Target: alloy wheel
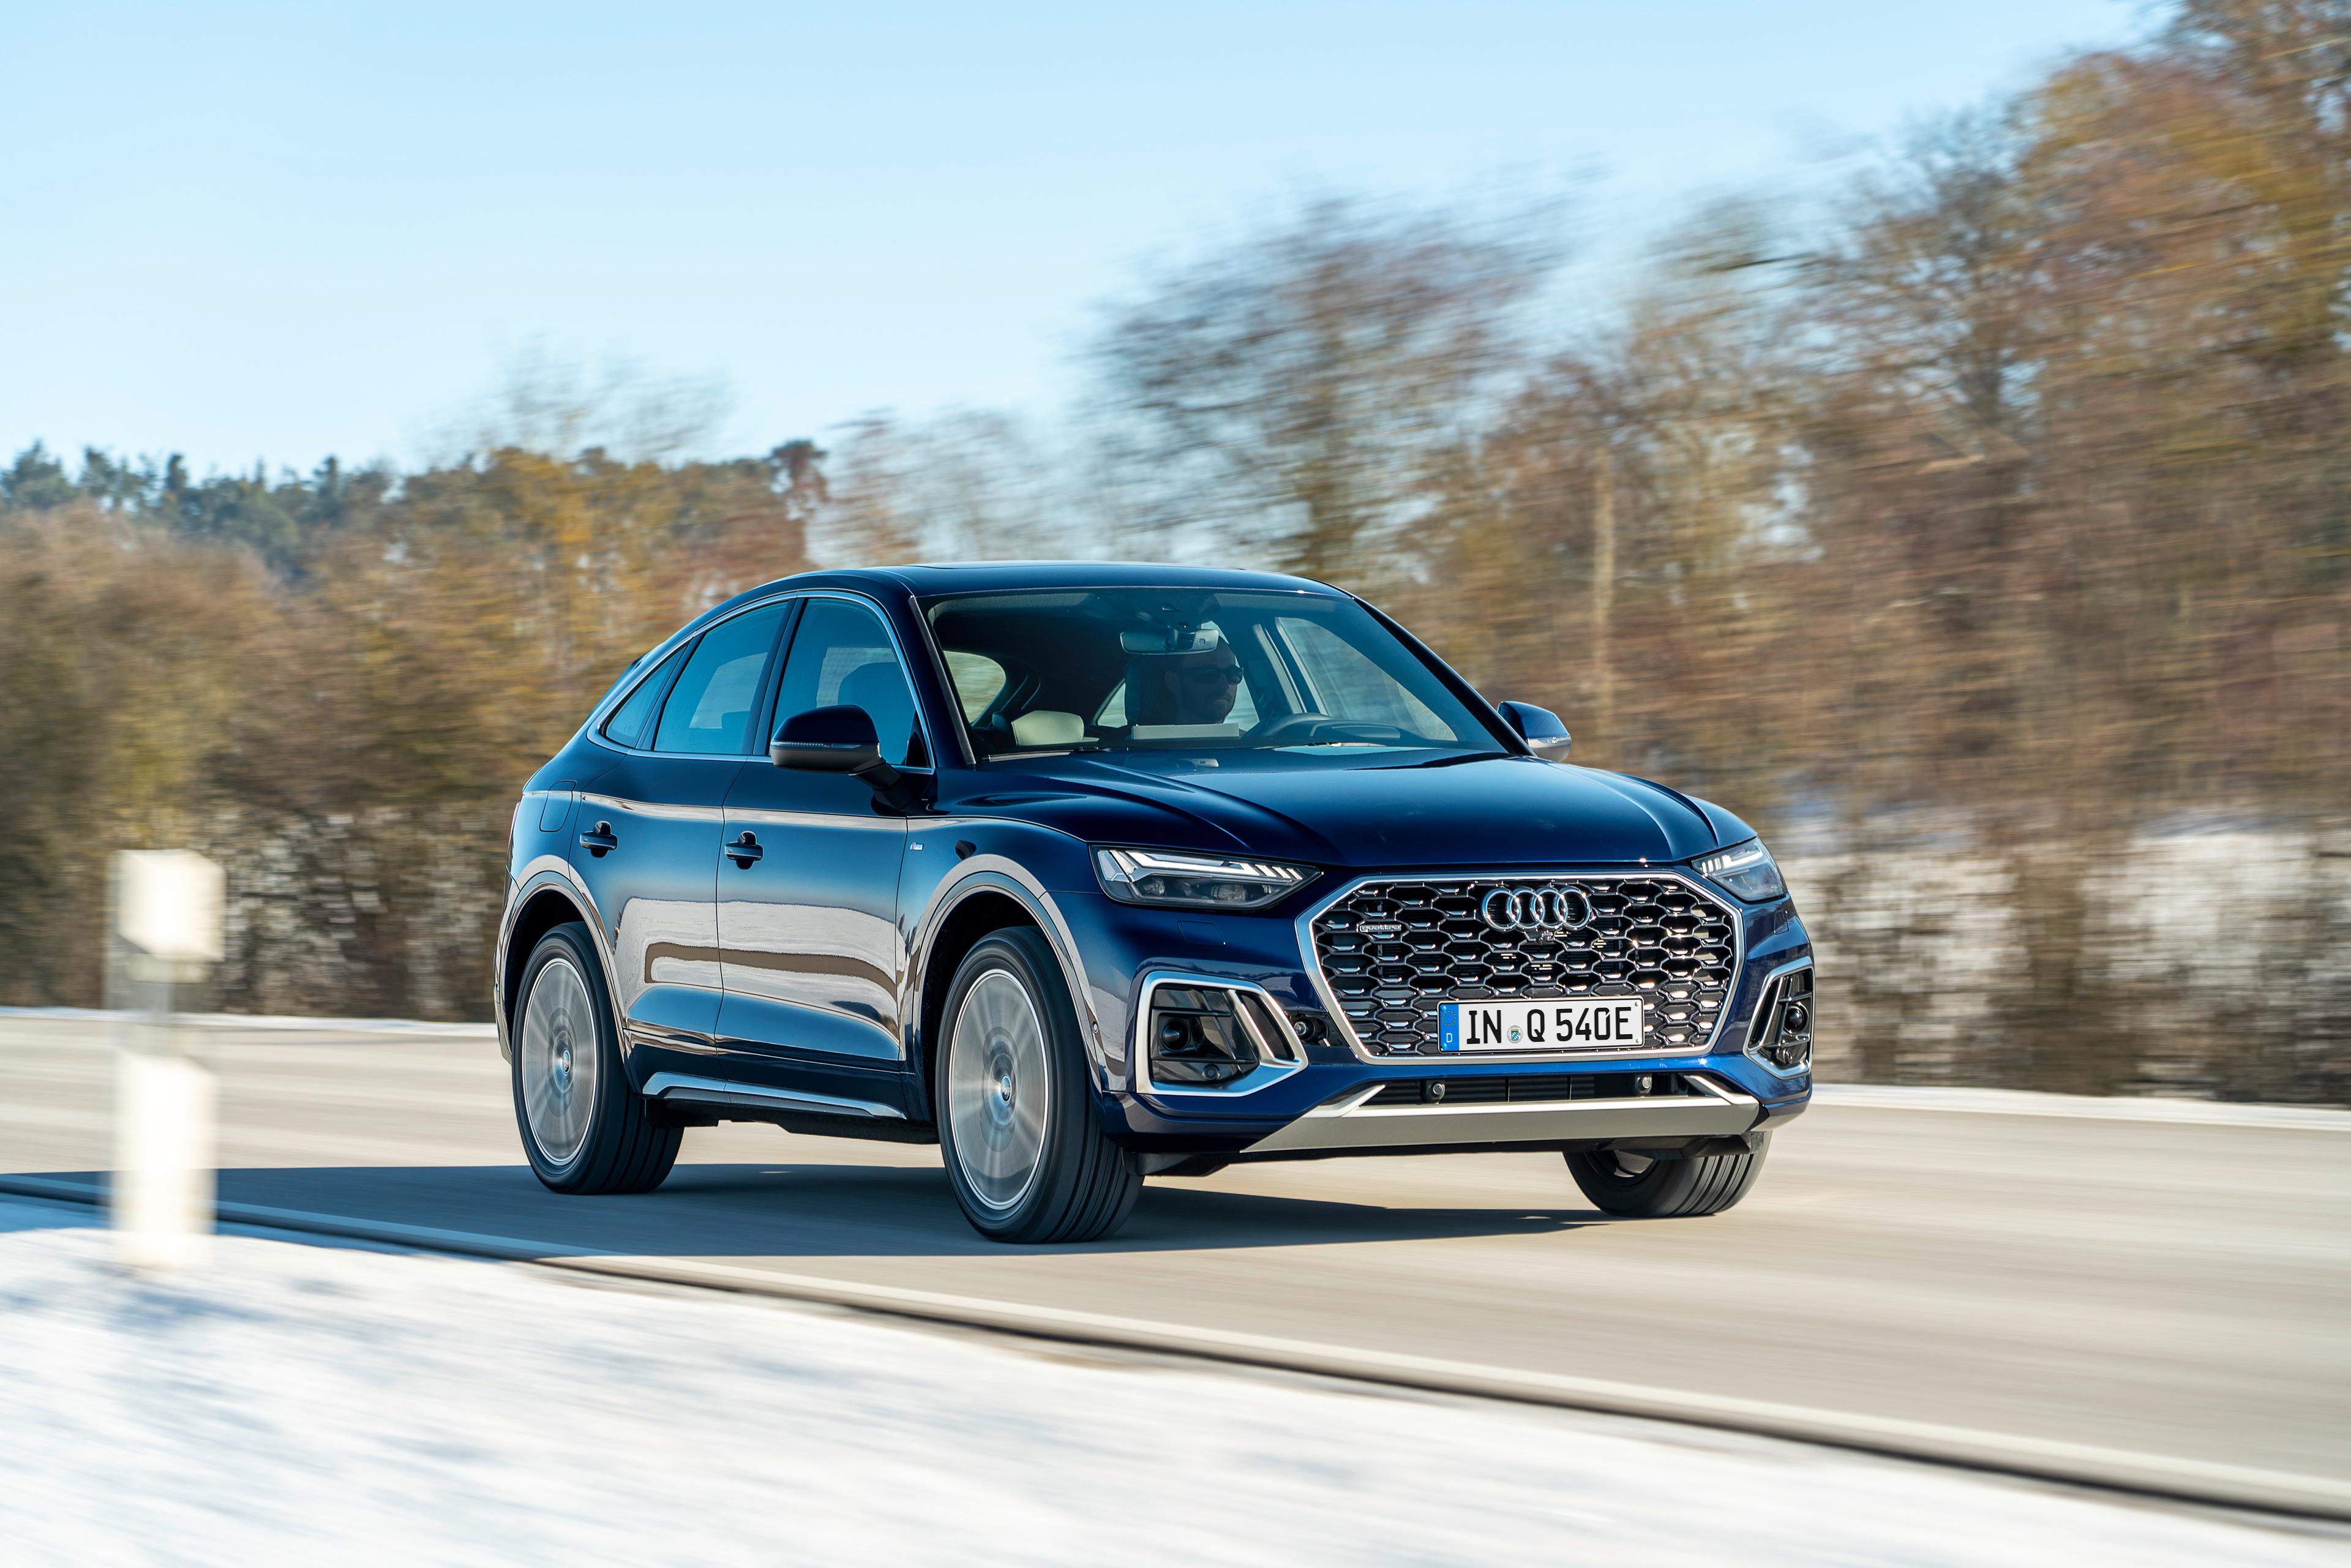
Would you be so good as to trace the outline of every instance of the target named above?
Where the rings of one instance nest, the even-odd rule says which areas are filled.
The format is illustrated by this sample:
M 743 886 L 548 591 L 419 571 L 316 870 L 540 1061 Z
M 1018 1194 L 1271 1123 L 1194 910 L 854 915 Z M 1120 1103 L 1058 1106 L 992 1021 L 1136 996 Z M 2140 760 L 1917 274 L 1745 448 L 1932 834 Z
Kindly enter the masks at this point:
M 559 1167 L 575 1158 L 588 1137 L 596 1095 L 599 1063 L 597 1025 L 592 1004 L 580 972 L 568 960 L 558 956 L 541 966 L 526 1003 L 520 1045 L 520 1079 L 528 1128 L 546 1160 Z
M 1018 1206 L 1037 1176 L 1045 1143 L 1051 1092 L 1044 1026 L 1027 988 L 1009 971 L 991 968 L 968 988 L 958 1009 L 949 1045 L 946 1091 L 955 1155 L 970 1192 L 987 1209 L 1005 1212 Z

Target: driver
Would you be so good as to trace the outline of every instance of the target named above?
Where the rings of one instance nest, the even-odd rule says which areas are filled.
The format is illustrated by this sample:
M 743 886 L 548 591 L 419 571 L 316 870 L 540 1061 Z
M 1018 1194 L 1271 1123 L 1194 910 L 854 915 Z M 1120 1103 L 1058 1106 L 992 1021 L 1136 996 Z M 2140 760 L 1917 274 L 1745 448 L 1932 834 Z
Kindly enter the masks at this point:
M 1151 676 L 1156 688 L 1153 707 L 1167 716 L 1158 722 L 1184 725 L 1216 725 L 1224 723 L 1233 708 L 1244 672 L 1230 644 L 1220 639 L 1205 651 L 1153 658 Z

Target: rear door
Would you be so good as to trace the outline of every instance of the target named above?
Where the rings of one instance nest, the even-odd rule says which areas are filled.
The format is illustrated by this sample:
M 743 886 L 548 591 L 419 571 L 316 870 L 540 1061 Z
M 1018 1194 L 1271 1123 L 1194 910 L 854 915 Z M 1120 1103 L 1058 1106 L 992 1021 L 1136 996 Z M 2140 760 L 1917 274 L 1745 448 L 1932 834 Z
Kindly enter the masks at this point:
M 726 988 L 720 1031 L 731 1049 L 803 1070 L 780 1076 L 789 1085 L 861 1098 L 853 1081 L 859 1071 L 897 1071 L 904 1053 L 900 1008 L 908 959 L 897 917 L 896 888 L 909 823 L 880 808 L 869 786 L 853 777 L 789 770 L 755 759 L 737 777 L 724 814 L 726 861 L 719 870 L 718 918 Z M 874 607 L 847 597 L 810 596 L 793 632 L 773 707 L 776 724 L 808 708 L 853 703 L 873 717 L 885 760 L 900 766 L 927 767 L 928 754 L 897 646 Z
M 611 979 L 626 1027 L 641 1044 L 705 1053 L 717 1032 L 722 980 L 715 905 L 724 802 L 746 759 L 788 605 L 779 601 L 718 622 L 651 676 L 667 690 L 634 693 L 616 709 L 603 738 L 619 752 L 613 765 L 581 793 L 571 820 L 570 860 L 594 898 L 615 970 Z

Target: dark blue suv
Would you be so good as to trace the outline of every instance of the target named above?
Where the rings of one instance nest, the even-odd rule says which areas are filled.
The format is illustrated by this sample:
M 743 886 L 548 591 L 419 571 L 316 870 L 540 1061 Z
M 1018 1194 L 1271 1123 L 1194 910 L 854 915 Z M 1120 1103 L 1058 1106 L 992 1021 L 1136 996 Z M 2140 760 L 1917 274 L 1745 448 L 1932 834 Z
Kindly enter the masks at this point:
M 564 1193 L 644 1192 L 666 1177 L 685 1127 L 753 1119 L 806 1134 L 935 1143 L 970 1222 L 1004 1241 L 1074 1241 L 1108 1235 L 1129 1212 L 1145 1176 L 1202 1176 L 1237 1161 L 1499 1149 L 1559 1150 L 1589 1200 L 1616 1216 L 1711 1215 L 1745 1194 L 1774 1130 L 1810 1097 L 1812 949 L 1771 857 L 1739 818 L 1662 785 L 1563 764 L 1568 733 L 1541 708 L 1488 702 L 1404 629 L 1360 599 L 1312 581 L 1239 571 L 1062 562 L 825 572 L 783 579 L 712 609 L 642 658 L 529 784 L 513 819 L 509 894 L 497 942 L 496 1006 L 525 1150 L 544 1184 Z

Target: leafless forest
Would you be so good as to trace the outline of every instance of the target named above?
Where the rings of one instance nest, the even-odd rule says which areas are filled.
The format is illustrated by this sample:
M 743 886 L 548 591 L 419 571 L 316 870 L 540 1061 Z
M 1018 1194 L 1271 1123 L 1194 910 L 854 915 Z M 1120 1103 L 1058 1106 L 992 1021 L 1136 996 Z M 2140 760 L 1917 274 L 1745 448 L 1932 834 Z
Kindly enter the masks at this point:
M 1624 298 L 1562 302 L 1573 205 L 1309 197 L 1249 230 L 1186 246 L 1101 311 L 1080 411 L 1050 424 L 987 413 L 863 422 L 736 461 L 683 458 L 693 410 L 656 395 L 593 396 L 525 377 L 489 434 L 434 465 L 193 477 L 178 459 L 26 452 L 0 472 L 0 727 L 11 831 L 0 838 L 0 1003 L 95 1003 L 106 848 L 168 843 L 204 847 L 232 868 L 234 949 L 220 1003 L 233 1010 L 483 1018 L 507 802 L 630 659 L 719 596 L 817 561 L 1092 555 L 1244 561 L 1334 580 L 1389 606 L 1489 693 L 1557 708 L 1586 763 L 1662 778 L 1740 810 L 1777 844 L 1823 949 L 1824 1071 L 1833 1078 L 2351 1103 L 2351 6 L 2339 0 L 2193 0 L 2150 45 L 2070 60 L 2014 99 L 1926 127 L 1819 213 L 1724 201 L 1667 237 Z

